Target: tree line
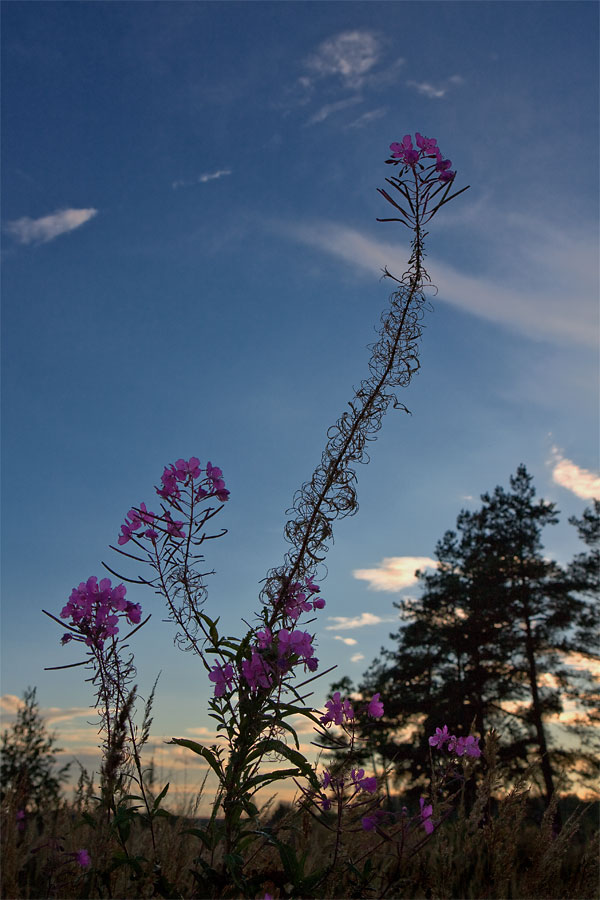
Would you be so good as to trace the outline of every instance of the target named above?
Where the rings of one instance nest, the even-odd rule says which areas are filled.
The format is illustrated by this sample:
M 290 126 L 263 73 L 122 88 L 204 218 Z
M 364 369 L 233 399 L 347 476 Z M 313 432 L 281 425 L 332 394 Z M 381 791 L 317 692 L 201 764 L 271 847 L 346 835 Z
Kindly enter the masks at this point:
M 356 688 L 347 677 L 336 683 L 331 689 L 385 698 L 385 714 L 361 734 L 384 765 L 392 768 L 397 784 L 424 779 L 428 770 L 428 736 L 443 724 L 465 735 L 473 725 L 485 744 L 485 734 L 494 728 L 501 738 L 501 764 L 513 780 L 528 770 L 548 802 L 554 790 L 591 782 L 599 775 L 600 743 L 595 729 L 600 719 L 600 695 L 598 675 L 599 650 L 600 502 L 596 500 L 579 518 L 569 518 L 586 547 L 566 567 L 546 558 L 543 551 L 542 530 L 559 522 L 556 505 L 537 498 L 532 477 L 521 464 L 510 480 L 510 490 L 500 487 L 481 496 L 482 506 L 475 512 L 462 510 L 453 529 L 446 532 L 435 547 L 436 569 L 417 572 L 420 596 L 395 603 L 401 619 L 398 631 L 390 636 L 394 646 L 383 648 Z M 565 720 L 557 725 L 557 716 L 564 711 Z

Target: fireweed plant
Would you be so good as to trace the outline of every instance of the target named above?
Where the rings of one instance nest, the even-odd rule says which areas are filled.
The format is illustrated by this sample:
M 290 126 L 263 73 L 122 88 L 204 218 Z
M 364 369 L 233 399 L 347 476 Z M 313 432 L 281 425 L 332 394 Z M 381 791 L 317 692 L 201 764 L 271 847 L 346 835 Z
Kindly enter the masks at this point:
M 107 570 L 122 581 L 150 586 L 166 601 L 169 619 L 176 625 L 175 644 L 198 655 L 213 689 L 209 715 L 216 721 L 221 743 L 207 746 L 179 737 L 170 741 L 202 756 L 217 777 L 218 785 L 209 825 L 197 834 L 210 855 L 210 864 L 201 859 L 202 875 L 198 874 L 199 889 L 216 896 L 232 888 L 252 897 L 261 886 L 250 878 L 243 853 L 261 836 L 253 797 L 257 791 L 285 778 L 296 778 L 305 808 L 325 813 L 336 807 L 334 865 L 340 849 L 342 813 L 350 811 L 359 829 L 379 832 L 387 815 L 378 808 L 378 778 L 352 766 L 356 716 L 381 717 L 384 708 L 378 694 L 361 707 L 335 693 L 322 716 L 306 705 L 305 685 L 332 669 L 319 673 L 312 624 L 325 603 L 315 579 L 332 539 L 333 522 L 358 511 L 355 464 L 368 462 L 367 443 L 375 439 L 389 405 L 408 411 L 395 395 L 398 388 L 408 386 L 419 365 L 419 346 L 429 278 L 424 266 L 426 227 L 443 206 L 468 188 L 452 192 L 456 175 L 433 139 L 417 134 L 390 145 L 391 155 L 385 162 L 398 170 L 378 192 L 393 206 L 395 216 L 378 220 L 400 222 L 412 232 L 411 253 L 406 271 L 399 279 L 386 270 L 383 273 L 396 283 L 372 349 L 368 376 L 360 383 L 347 409 L 330 430 L 319 466 L 295 495 L 284 532 L 290 547 L 281 566 L 269 571 L 260 593 L 260 608 L 243 638 L 221 635 L 218 622 L 205 612 L 207 573 L 200 545 L 225 534 L 225 529 L 211 532 L 213 520 L 229 497 L 221 469 L 195 457 L 166 466 L 156 490 L 158 505 L 154 512 L 143 502 L 129 510 L 113 550 L 147 568 L 148 576 L 124 577 L 105 564 Z M 125 584 L 91 577 L 74 591 L 56 621 L 68 620 L 62 643 L 74 641 L 85 646 L 88 658 L 77 664 L 91 667 L 103 733 L 104 770 L 117 768 L 129 756 L 134 759 L 142 802 L 150 819 L 155 811 L 144 792 L 138 742 L 132 720 L 135 671 L 128 641 L 143 624 L 141 606 L 127 601 Z M 303 755 L 291 719 L 301 714 L 324 734 L 333 725 L 343 727 L 349 752 L 347 769 L 325 770 L 321 778 Z M 435 744 L 459 755 L 475 755 L 476 740 L 443 734 Z M 435 828 L 431 806 L 423 798 L 417 819 L 427 837 Z M 305 893 L 315 889 L 327 873 L 302 884 Z M 264 771 L 265 762 L 286 760 L 288 767 Z M 136 626 L 121 638 L 120 629 L 124 624 Z

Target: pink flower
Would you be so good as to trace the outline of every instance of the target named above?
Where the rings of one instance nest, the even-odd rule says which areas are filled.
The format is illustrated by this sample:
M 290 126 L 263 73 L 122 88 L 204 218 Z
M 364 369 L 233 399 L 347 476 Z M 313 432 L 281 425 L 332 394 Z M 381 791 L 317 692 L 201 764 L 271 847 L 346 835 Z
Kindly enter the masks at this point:
M 363 768 L 357 771 L 353 769 L 351 775 L 352 782 L 360 789 L 371 794 L 375 793 L 377 789 L 377 780 L 375 776 L 364 778 L 365 774 Z
M 225 487 L 225 482 L 222 477 L 222 470 L 216 466 L 212 466 L 211 462 L 209 461 L 206 468 L 206 476 L 211 486 L 212 491 L 220 501 L 224 502 L 229 499 L 230 492 Z
M 311 576 L 307 576 L 305 579 L 305 585 L 308 590 L 312 593 L 320 593 L 320 588 L 316 584 Z
M 367 711 L 369 716 L 376 718 L 381 718 L 384 713 L 384 708 L 383 704 L 379 699 L 381 693 L 375 693 L 372 698 L 368 705 Z
M 331 807 L 331 800 L 321 793 L 320 798 L 317 802 L 321 807 L 324 811 L 328 811 Z
M 325 706 L 328 712 L 320 718 L 321 723 L 324 725 L 332 721 L 337 725 L 341 725 L 343 721 L 343 707 L 340 692 L 336 691 L 330 700 L 326 702 Z
M 174 466 L 176 480 L 182 482 L 186 482 L 189 474 L 193 478 L 199 477 L 201 472 L 198 458 L 193 457 L 187 462 L 183 459 L 178 459 Z
M 481 757 L 481 751 L 478 745 L 478 739 L 473 736 L 469 735 L 470 736 L 457 738 L 454 736 L 451 737 L 448 747 L 449 751 L 453 751 L 459 756 L 467 755 L 474 757 Z
M 425 805 L 425 801 L 422 796 L 420 799 L 420 814 L 423 826 L 427 834 L 431 834 L 434 830 L 434 824 L 431 818 L 433 812 L 432 805 Z
M 361 819 L 361 825 L 364 830 L 371 831 L 375 829 L 383 818 L 387 815 L 384 811 L 378 809 Z
M 436 152 L 437 146 L 437 140 L 424 137 L 420 133 L 416 132 L 415 135 L 417 146 L 421 149 L 427 154 L 432 154 Z
M 215 683 L 215 690 L 214 695 L 216 698 L 223 696 L 226 690 L 231 690 L 234 674 L 233 668 L 229 663 L 224 666 L 218 664 L 209 672 L 209 680 Z
M 124 599 L 126 592 L 125 586 L 121 583 L 113 588 L 111 594 L 111 603 L 114 609 L 119 610 L 125 609 L 126 603 Z
M 185 537 L 185 533 L 181 530 L 183 525 L 183 521 L 173 521 L 171 516 L 168 510 L 164 515 L 163 519 L 166 525 L 167 530 L 168 534 L 174 537 L 183 538 Z
M 314 655 L 314 649 L 311 644 L 312 638 L 308 632 L 294 631 L 290 631 L 287 629 L 281 629 L 278 634 L 278 655 L 280 659 L 290 655 L 296 655 L 301 658 L 308 659 Z
M 345 718 L 349 720 L 353 720 L 355 716 L 353 708 L 349 699 L 345 699 L 342 706 Z
M 446 724 L 445 726 L 444 724 L 443 729 L 437 728 L 434 736 L 429 737 L 429 745 L 433 747 L 437 747 L 441 750 L 445 743 L 451 739 L 451 735 L 450 735 Z
M 169 467 L 165 467 L 161 479 L 163 486 L 162 488 L 156 488 L 158 494 L 166 499 L 173 497 L 177 499 L 180 497 L 180 492 L 177 486 L 177 472 L 172 463 Z
M 413 148 L 411 135 L 405 135 L 401 143 L 392 143 L 390 147 L 393 157 L 401 159 L 406 165 L 414 166 L 419 158 L 419 152 Z
M 242 662 L 242 672 L 252 692 L 256 691 L 260 688 L 268 689 L 272 683 L 272 670 L 269 665 L 255 649 L 253 649 L 251 659 L 244 659 Z
M 258 631 L 256 635 L 259 649 L 266 649 L 272 644 L 273 640 L 272 633 L 269 628 L 265 628 L 263 631 Z
M 141 614 L 142 612 L 140 604 L 135 604 L 127 600 L 127 602 L 125 610 L 126 616 L 130 624 L 138 624 L 141 619 Z
M 123 545 L 130 540 L 135 529 L 133 526 L 128 523 L 124 523 L 121 526 L 122 535 L 121 533 L 118 537 L 118 544 Z
M 76 858 L 79 865 L 84 868 L 90 865 L 91 860 L 88 852 L 85 848 L 76 852 Z

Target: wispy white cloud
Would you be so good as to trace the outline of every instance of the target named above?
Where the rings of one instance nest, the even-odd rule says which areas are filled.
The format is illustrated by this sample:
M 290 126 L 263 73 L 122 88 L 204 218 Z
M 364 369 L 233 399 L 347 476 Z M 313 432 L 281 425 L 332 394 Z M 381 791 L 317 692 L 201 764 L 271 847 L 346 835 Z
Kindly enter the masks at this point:
M 506 279 L 501 275 L 470 275 L 459 271 L 453 266 L 429 257 L 427 268 L 433 282 L 440 286 L 440 298 L 462 310 L 525 334 L 532 339 L 546 339 L 596 347 L 598 331 L 597 249 L 593 240 L 580 236 L 571 238 L 567 233 L 543 223 L 511 217 L 497 233 L 511 235 L 494 249 L 498 258 L 507 258 Z M 398 256 L 397 246 L 373 239 L 342 224 L 321 221 L 308 224 L 279 224 L 279 233 L 343 260 L 353 267 L 377 275 Z M 570 296 L 569 304 L 565 304 L 565 296 Z
M 381 42 L 378 36 L 372 31 L 357 29 L 343 32 L 322 42 L 314 53 L 306 61 L 306 67 L 311 76 L 318 78 L 333 76 L 337 77 L 347 86 L 354 88 L 360 87 L 365 77 L 378 62 L 381 54 Z
M 583 499 L 600 499 L 600 475 L 581 467 L 562 455 L 557 447 L 552 447 L 552 461 L 553 465 L 552 474 L 553 481 Z
M 382 623 L 397 622 L 397 616 L 387 617 L 383 617 L 367 612 L 363 612 L 359 616 L 351 617 L 328 617 L 328 620 L 335 624 L 325 626 L 325 630 L 349 630 Z
M 389 58 L 389 42 L 384 35 L 368 29 L 355 29 L 341 32 L 323 41 L 302 63 L 302 74 L 291 83 L 282 86 L 283 98 L 273 104 L 287 115 L 293 108 L 304 107 L 325 92 L 329 99 L 310 118 L 306 124 L 313 125 L 323 122 L 332 114 L 363 100 L 358 92 L 379 90 L 399 82 L 406 60 L 402 57 Z M 362 127 L 384 114 L 384 110 L 377 110 L 357 119 L 349 127 Z M 344 92 L 354 92 L 354 97 L 343 97 Z
M 417 569 L 433 568 L 437 566 L 436 561 L 428 557 L 413 557 L 408 556 L 386 558 L 375 568 L 354 570 L 352 574 L 357 579 L 367 581 L 369 590 L 380 591 L 397 592 L 416 583 L 417 579 L 415 573 Z
M 47 725 L 52 725 L 59 722 L 63 723 L 67 723 L 80 718 L 93 718 L 95 714 L 94 710 L 89 707 L 55 707 L 41 708 L 39 711 L 41 716 Z M 15 719 L 18 713 L 24 705 L 23 700 L 15 695 L 6 694 L 0 697 L 0 711 L 4 719 L 11 721 Z M 69 729 L 69 734 L 74 733 L 73 729 Z
M 15 695 L 5 694 L 0 697 L 0 710 L 3 714 L 14 715 L 18 712 L 23 705 L 23 700 Z
M 387 107 L 381 107 L 364 113 L 345 127 L 346 129 L 361 128 L 386 115 L 387 111 Z
M 358 662 L 364 659 L 364 654 L 360 653 L 355 653 L 350 657 L 350 661 L 354 663 Z
M 443 98 L 451 87 L 460 85 L 464 83 L 464 78 L 459 75 L 454 75 L 440 83 L 436 84 L 426 81 L 421 82 L 410 80 L 406 82 L 407 86 L 415 89 L 420 94 L 430 99 L 439 99 Z
M 232 169 L 223 169 L 212 172 L 204 173 L 191 179 L 182 179 L 172 182 L 172 188 L 175 190 L 182 187 L 187 187 L 206 183 L 232 174 Z
M 308 119 L 306 125 L 310 126 L 321 122 L 328 118 L 331 115 L 358 103 L 362 102 L 362 98 L 359 96 L 352 96 L 339 101 L 324 105 Z
M 47 724 L 53 724 L 59 722 L 66 722 L 85 717 L 92 718 L 96 715 L 95 711 L 89 707 L 73 707 L 69 708 L 49 707 L 41 712 Z
M 85 209 L 62 209 L 43 217 L 36 219 L 25 217 L 5 223 L 4 230 L 23 244 L 48 242 L 83 225 L 97 214 L 97 209 L 89 208 Z
M 340 641 L 349 646 L 352 646 L 357 644 L 357 640 L 353 638 L 344 638 L 338 635 L 336 635 L 334 639 Z

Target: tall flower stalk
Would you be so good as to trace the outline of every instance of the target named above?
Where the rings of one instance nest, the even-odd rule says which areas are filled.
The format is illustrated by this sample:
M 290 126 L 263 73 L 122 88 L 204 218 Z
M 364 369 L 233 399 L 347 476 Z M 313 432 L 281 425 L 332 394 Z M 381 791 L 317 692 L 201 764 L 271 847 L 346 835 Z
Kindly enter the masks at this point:
M 399 174 L 385 180 L 399 196 L 398 201 L 384 189 L 377 189 L 401 216 L 377 220 L 401 222 L 413 232 L 408 268 L 399 279 L 386 270 L 384 274 L 399 285 L 391 294 L 389 307 L 382 315 L 378 341 L 373 345 L 368 377 L 362 381 L 345 411 L 328 433 L 328 440 L 321 459 L 311 478 L 296 494 L 284 534 L 291 545 L 282 566 L 269 572 L 261 596 L 265 603 L 274 605 L 281 591 L 285 592 L 294 581 L 301 580 L 323 560 L 332 536 L 332 525 L 334 520 L 355 514 L 358 508 L 355 465 L 369 461 L 366 445 L 375 438 L 389 405 L 406 410 L 396 397 L 396 387 L 407 387 L 419 366 L 419 341 L 422 333 L 421 322 L 427 301 L 423 290 L 431 282 L 424 265 L 424 228 L 443 205 L 467 189 L 450 194 L 456 173 L 450 170 L 451 161 L 443 158 L 435 140 L 416 133 L 416 150 L 409 134 L 399 143 L 390 144 L 392 154 L 386 163 L 401 167 Z

